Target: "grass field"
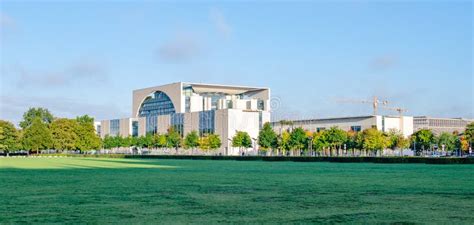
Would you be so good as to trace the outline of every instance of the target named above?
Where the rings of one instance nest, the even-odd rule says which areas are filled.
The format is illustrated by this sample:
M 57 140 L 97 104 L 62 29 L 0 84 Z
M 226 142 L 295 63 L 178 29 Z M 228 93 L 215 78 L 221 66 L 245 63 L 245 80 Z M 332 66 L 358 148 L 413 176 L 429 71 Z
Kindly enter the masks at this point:
M 131 159 L 71 158 L 0 158 L 0 223 L 119 223 L 123 224 L 138 223 L 215 223 L 219 222 L 242 223 L 435 223 L 474 224 L 474 165 L 379 164 L 355 163 L 314 163 L 239 161 Z

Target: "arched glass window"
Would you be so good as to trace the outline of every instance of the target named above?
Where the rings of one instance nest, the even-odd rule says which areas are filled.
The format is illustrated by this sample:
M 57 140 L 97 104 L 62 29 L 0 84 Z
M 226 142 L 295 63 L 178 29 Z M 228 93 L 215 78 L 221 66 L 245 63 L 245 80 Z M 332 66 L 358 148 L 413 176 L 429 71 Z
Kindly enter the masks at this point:
M 141 105 L 139 111 L 139 117 L 146 117 L 146 132 L 156 134 L 158 126 L 157 121 L 157 116 L 162 115 L 166 115 L 175 113 L 175 108 L 171 100 L 168 95 L 161 91 L 157 91 L 151 96 L 147 97 Z

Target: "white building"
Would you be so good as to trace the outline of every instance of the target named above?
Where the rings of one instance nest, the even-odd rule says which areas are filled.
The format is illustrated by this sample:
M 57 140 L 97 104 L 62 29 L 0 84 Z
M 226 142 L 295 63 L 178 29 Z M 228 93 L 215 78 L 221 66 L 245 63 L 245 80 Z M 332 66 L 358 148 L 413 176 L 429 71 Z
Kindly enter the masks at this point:
M 221 136 L 222 146 L 218 153 L 226 155 L 238 155 L 238 149 L 231 147 L 230 140 L 237 131 L 246 131 L 254 141 L 258 138 L 259 131 L 265 122 L 270 122 L 270 89 L 266 88 L 207 84 L 178 82 L 166 85 L 141 89 L 133 91 L 132 116 L 128 118 L 101 121 L 100 137 L 108 135 L 135 136 L 160 133 L 165 133 L 171 127 L 177 130 L 183 137 L 193 130 L 198 131 L 201 136 L 211 132 Z
M 292 128 L 301 127 L 312 132 L 316 132 L 333 127 L 339 127 L 339 128 L 347 131 L 351 130 L 356 131 L 361 131 L 370 128 L 376 128 L 381 131 L 387 132 L 393 130 L 402 131 L 405 137 L 407 137 L 413 133 L 413 117 L 407 116 L 403 116 L 400 120 L 400 116 L 387 116 L 376 115 L 372 116 L 344 117 L 334 118 L 299 120 L 288 121 L 291 123 L 272 122 L 272 126 L 277 133 L 280 133 L 284 130 L 291 130 Z
M 415 132 L 422 129 L 428 129 L 432 131 L 436 134 L 439 134 L 443 132 L 454 133 L 452 132 L 464 133 L 466 126 L 474 121 L 473 119 L 457 118 L 437 118 L 425 116 L 415 116 L 414 119 L 414 130 Z

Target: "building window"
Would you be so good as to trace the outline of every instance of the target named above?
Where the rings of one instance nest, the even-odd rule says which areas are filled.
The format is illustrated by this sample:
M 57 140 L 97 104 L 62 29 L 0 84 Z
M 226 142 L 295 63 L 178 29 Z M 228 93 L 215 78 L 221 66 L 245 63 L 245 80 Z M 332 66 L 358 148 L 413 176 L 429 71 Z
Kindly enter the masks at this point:
M 166 115 L 170 114 L 175 113 L 175 109 L 173 104 L 171 100 L 168 95 L 160 91 L 156 91 L 152 97 L 148 97 L 142 104 L 139 111 L 139 117 L 146 117 L 146 132 L 154 134 L 157 132 L 157 116 L 162 115 Z
M 213 134 L 215 131 L 215 111 L 213 110 L 209 110 L 211 111 L 205 111 L 199 112 L 199 132 L 201 136 L 205 135 L 206 134 Z
M 259 111 L 259 129 L 261 130 L 263 127 L 263 116 L 261 111 Z
M 264 110 L 264 100 L 258 99 L 257 102 L 257 109 L 260 110 Z
M 98 137 L 99 136 L 101 136 L 101 125 L 97 125 L 96 128 Z
M 361 130 L 361 126 L 351 126 L 350 130 L 351 128 L 351 131 L 357 132 L 360 132 Z
M 110 120 L 110 136 L 118 136 L 120 133 L 120 120 L 118 119 L 114 119 L 116 120 Z
M 246 108 L 247 110 L 251 110 L 251 101 L 247 101 L 246 104 Z
M 180 113 L 176 113 L 178 114 L 171 114 L 170 119 L 171 119 L 170 124 L 172 128 L 176 131 L 183 137 L 184 133 L 184 114 Z
M 137 137 L 138 135 L 138 121 L 132 121 L 132 135 L 133 137 Z

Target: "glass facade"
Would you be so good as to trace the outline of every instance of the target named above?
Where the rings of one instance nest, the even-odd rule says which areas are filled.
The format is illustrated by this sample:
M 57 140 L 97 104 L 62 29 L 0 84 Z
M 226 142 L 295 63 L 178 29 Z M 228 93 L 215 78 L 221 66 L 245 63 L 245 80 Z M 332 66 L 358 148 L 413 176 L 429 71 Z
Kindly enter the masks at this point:
M 180 113 L 175 113 L 177 114 L 171 114 L 170 117 L 171 121 L 170 122 L 172 128 L 176 131 L 183 137 L 184 131 L 184 114 Z
M 133 121 L 132 124 L 132 135 L 133 137 L 137 137 L 138 135 L 138 121 Z
M 154 134 L 157 132 L 157 116 L 162 115 L 166 115 L 175 113 L 175 109 L 173 104 L 171 100 L 168 95 L 160 91 L 156 91 L 152 97 L 148 97 L 142 104 L 139 111 L 139 117 L 146 117 L 146 132 Z
M 114 119 L 116 120 L 110 120 L 110 136 L 118 136 L 120 133 L 120 120 L 118 119 Z
M 199 112 L 199 132 L 201 136 L 205 134 L 211 134 L 215 132 L 215 111 L 213 110 L 209 110 L 211 111 L 205 111 Z

